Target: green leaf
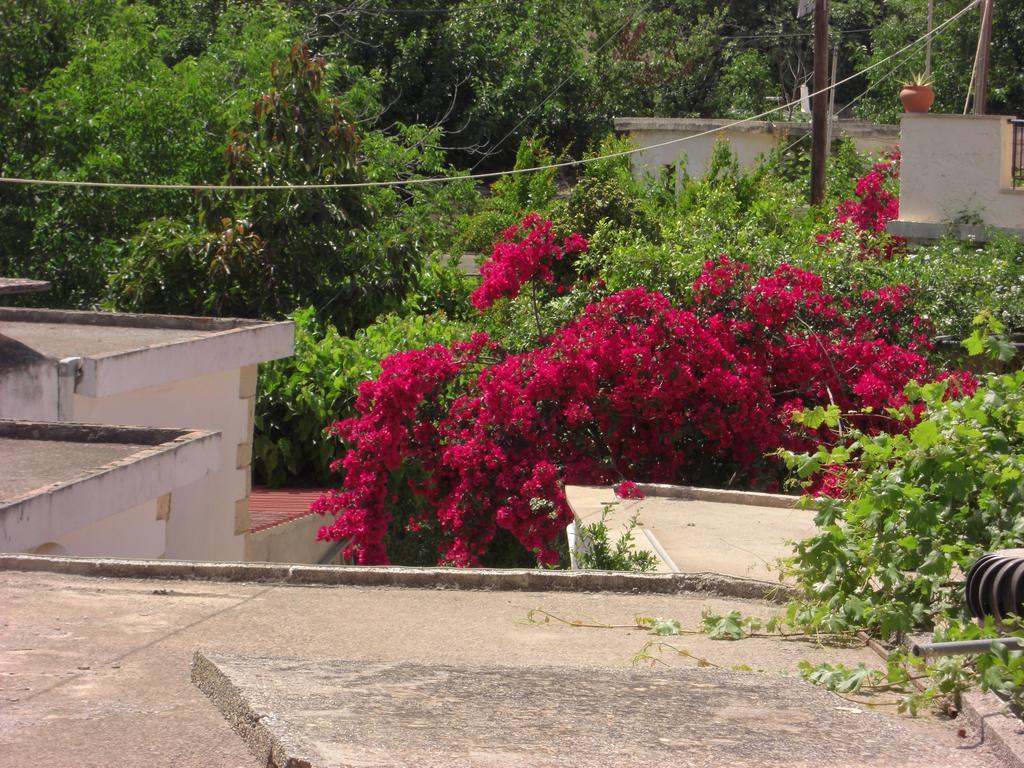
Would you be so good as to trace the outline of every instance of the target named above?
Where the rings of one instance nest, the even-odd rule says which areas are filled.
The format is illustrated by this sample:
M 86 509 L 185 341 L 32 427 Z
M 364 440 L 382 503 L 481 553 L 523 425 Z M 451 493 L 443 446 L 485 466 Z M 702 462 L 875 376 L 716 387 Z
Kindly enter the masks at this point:
M 1003 362 L 1008 362 L 1014 359 L 1017 354 L 1017 347 L 1005 337 L 992 337 L 989 342 L 989 352 L 997 359 Z
M 912 441 L 917 447 L 926 449 L 935 445 L 940 441 L 940 433 L 938 425 L 934 421 L 926 420 L 921 422 L 911 430 L 910 435 Z
M 654 620 L 652 627 L 651 627 L 653 634 L 660 636 L 671 636 L 680 634 L 682 628 L 679 622 L 675 619 L 667 619 L 659 617 Z
M 980 331 L 975 330 L 968 338 L 964 339 L 962 343 L 969 355 L 974 356 L 981 355 L 985 350 L 985 340 Z
M 738 611 L 734 611 L 724 616 L 708 614 L 703 617 L 703 630 L 711 640 L 740 640 L 746 635 L 742 625 L 742 616 Z

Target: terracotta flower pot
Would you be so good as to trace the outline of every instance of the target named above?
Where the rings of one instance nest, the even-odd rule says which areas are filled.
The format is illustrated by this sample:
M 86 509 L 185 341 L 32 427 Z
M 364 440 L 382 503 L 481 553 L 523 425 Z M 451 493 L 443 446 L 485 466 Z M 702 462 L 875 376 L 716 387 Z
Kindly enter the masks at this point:
M 899 95 L 904 107 L 905 111 L 909 113 L 924 113 L 928 111 L 933 103 L 935 98 L 934 89 L 929 85 L 919 85 L 905 84 Z

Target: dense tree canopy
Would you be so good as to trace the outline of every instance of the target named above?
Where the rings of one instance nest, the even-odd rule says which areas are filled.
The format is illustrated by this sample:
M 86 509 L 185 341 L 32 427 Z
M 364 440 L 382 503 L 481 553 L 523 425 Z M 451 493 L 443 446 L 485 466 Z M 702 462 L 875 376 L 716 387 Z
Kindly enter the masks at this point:
M 359 136 L 352 172 L 371 180 L 510 167 L 523 138 L 542 136 L 555 156 L 577 157 L 597 147 L 617 115 L 684 116 L 749 116 L 794 99 L 811 69 L 811 20 L 794 18 L 795 0 L 654 0 L 644 5 L 613 0 L 419 0 L 187 0 L 80 0 L 27 0 L 0 7 L 0 170 L 4 175 L 98 181 L 215 182 L 239 176 L 226 152 L 234 131 L 245 130 L 256 101 L 273 91 L 270 68 L 298 43 L 326 61 L 320 99 L 337 99 L 339 114 Z M 196 296 L 157 295 L 171 279 L 140 286 L 125 269 L 150 264 L 156 253 L 188 251 L 192 269 L 207 269 L 195 255 L 196 220 L 211 212 L 208 201 L 184 192 L 0 187 L 0 272 L 53 280 L 49 302 L 70 306 L 110 305 L 146 309 L 276 314 L 293 305 L 257 299 L 219 301 L 205 277 Z M 380 285 L 416 284 L 415 272 L 431 252 L 452 246 L 457 214 L 474 206 L 472 190 L 464 185 L 456 192 L 418 188 L 365 191 L 354 208 L 376 213 L 351 223 L 344 242 L 375 256 Z M 926 0 L 835 0 L 832 5 L 832 37 L 842 78 L 889 55 L 924 32 Z M 1013 114 L 1024 106 L 1023 5 L 997 3 L 989 110 Z M 925 67 L 922 46 L 842 86 L 836 100 L 862 118 L 896 120 L 898 81 Z M 961 111 L 976 41 L 979 12 L 973 11 L 935 41 L 933 70 L 940 110 Z M 324 169 L 293 166 L 270 174 L 276 180 L 315 181 Z M 964 7 L 962 0 L 936 0 L 937 21 Z M 292 236 L 292 224 L 272 229 L 271 241 Z M 406 275 L 396 283 L 384 274 L 395 269 Z M 358 311 L 344 326 L 368 322 Z M 201 228 L 213 233 L 215 222 L 207 215 Z M 234 206 L 269 204 L 266 196 Z M 263 245 L 282 254 L 280 241 Z

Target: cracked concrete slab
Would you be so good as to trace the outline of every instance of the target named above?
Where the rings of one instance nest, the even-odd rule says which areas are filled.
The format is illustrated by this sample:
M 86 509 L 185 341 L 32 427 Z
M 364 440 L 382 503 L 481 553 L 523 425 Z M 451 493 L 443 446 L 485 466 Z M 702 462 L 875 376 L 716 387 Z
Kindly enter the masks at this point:
M 364 665 L 411 664 L 426 668 L 504 667 L 510 676 L 530 680 L 563 671 L 562 683 L 621 675 L 659 675 L 659 671 L 632 672 L 631 658 L 655 636 L 631 625 L 636 615 L 673 617 L 687 628 L 699 627 L 704 610 L 722 614 L 734 611 L 766 619 L 785 610 L 777 604 L 689 592 L 678 594 L 436 588 L 445 584 L 439 575 L 435 588 L 346 585 L 308 586 L 225 577 L 132 578 L 107 567 L 91 575 L 0 570 L 0 750 L 5 768 L 210 768 L 267 768 L 266 756 L 258 757 L 239 739 L 216 706 L 190 681 L 190 667 L 195 651 L 267 658 L 295 657 L 313 665 L 341 658 Z M 808 638 L 752 638 L 737 642 L 714 641 L 702 634 L 669 639 L 692 656 L 684 659 L 667 649 L 650 653 L 674 669 L 692 666 L 699 657 L 726 669 L 753 668 L 765 686 L 797 684 L 797 662 L 881 665 L 874 653 L 863 647 L 822 646 Z M 963 739 L 955 734 L 961 723 L 928 716 L 913 720 L 891 717 L 892 707 L 879 708 L 896 735 L 887 765 L 911 765 L 901 744 L 931 744 L 943 756 L 964 757 L 934 764 L 1003 768 L 1008 764 L 989 752 L 986 739 L 968 726 Z M 532 720 L 541 723 L 561 717 L 540 700 L 499 729 Z M 697 733 L 680 710 L 677 722 L 680 739 Z M 531 609 L 543 609 L 551 619 L 540 624 L 526 621 Z M 571 625 L 573 620 L 622 627 L 590 629 Z M 761 765 L 773 768 L 781 763 L 765 760 Z M 823 751 L 820 765 L 832 765 Z M 838 706 L 865 707 L 840 700 Z
M 640 765 L 751 767 L 756 766 L 890 768 L 897 766 L 928 768 L 986 766 L 982 756 L 914 736 L 897 720 L 869 712 L 799 680 L 706 669 L 656 671 L 460 666 L 258 657 L 198 652 L 193 662 L 192 681 L 211 698 L 258 758 L 271 765 L 322 768 L 417 766 L 423 768 L 536 768 L 571 765 L 581 768 L 631 768 Z

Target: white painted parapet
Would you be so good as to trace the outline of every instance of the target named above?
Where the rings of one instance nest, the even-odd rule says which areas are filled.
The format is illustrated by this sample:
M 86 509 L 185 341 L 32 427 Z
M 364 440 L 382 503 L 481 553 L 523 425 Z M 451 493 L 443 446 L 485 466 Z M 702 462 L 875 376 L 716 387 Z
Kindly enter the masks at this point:
M 888 226 L 891 233 L 910 238 L 929 239 L 941 237 L 950 230 L 984 239 L 986 228 L 999 228 L 1015 234 L 1024 234 L 1024 190 L 1012 188 L 1012 117 L 987 115 L 905 114 L 901 123 L 901 144 L 900 215 Z
M 160 512 L 166 528 L 165 556 L 201 560 L 243 560 L 249 526 L 248 503 L 257 370 L 258 363 L 292 355 L 294 344 L 294 323 L 285 322 L 0 308 L 0 418 L 83 422 L 87 423 L 201 429 L 220 433 L 216 470 L 199 476 L 189 484 L 176 488 Z
M 102 426 L 48 422 L 0 421 L 0 465 L 8 469 L 0 481 L 0 552 L 55 552 L 64 554 L 139 557 L 163 557 L 166 553 L 166 516 L 162 514 L 167 496 L 209 475 L 218 469 L 220 435 L 206 431 Z

